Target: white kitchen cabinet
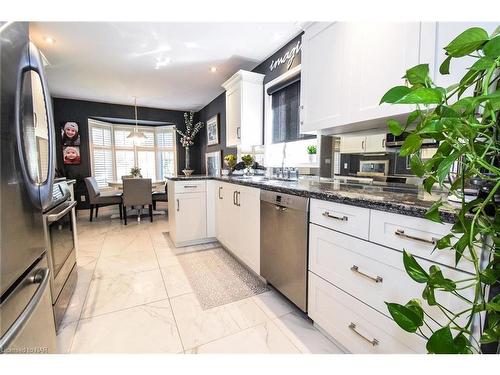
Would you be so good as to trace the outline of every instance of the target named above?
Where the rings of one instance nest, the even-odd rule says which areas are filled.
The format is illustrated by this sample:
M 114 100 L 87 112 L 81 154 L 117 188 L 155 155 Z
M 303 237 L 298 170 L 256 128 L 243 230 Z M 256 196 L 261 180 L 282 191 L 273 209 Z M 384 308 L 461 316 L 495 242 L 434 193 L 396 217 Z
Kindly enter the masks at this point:
M 205 181 L 168 181 L 168 200 L 170 228 L 170 236 L 175 246 L 183 246 L 201 243 L 209 241 L 207 238 L 207 198 Z
M 386 139 L 386 133 L 381 133 L 379 134 L 363 136 L 347 136 L 341 137 L 340 144 L 340 153 L 369 153 L 386 152 L 386 147 L 385 143 Z
M 263 85 L 264 75 L 257 73 L 240 70 L 228 80 L 221 85 L 226 91 L 226 146 L 231 147 L 240 145 L 245 146 L 263 145 Z
M 350 119 L 346 107 L 347 102 L 346 89 L 347 84 L 345 75 L 346 65 L 346 57 L 345 50 L 347 35 L 347 27 L 345 23 L 335 22 L 337 23 L 312 23 L 305 31 L 302 37 L 301 68 L 301 132 L 312 131 L 330 127 L 336 124 L 348 123 Z
M 216 225 L 215 216 L 216 206 L 215 208 L 216 202 L 215 198 L 216 188 L 216 181 L 212 180 L 206 180 L 206 206 L 207 238 L 216 238 Z
M 365 152 L 370 153 L 382 152 L 386 152 L 386 133 L 383 133 L 379 134 L 366 136 L 366 147 Z
M 218 182 L 216 186 L 215 194 L 216 198 L 215 208 L 216 216 L 216 228 L 217 238 L 225 247 L 250 268 L 259 275 L 260 271 L 260 190 L 255 188 L 248 187 L 230 183 Z
M 345 348 L 350 352 L 356 354 L 391 354 L 414 353 L 426 353 L 424 340 L 419 336 L 404 331 L 390 319 L 309 271 L 308 302 L 308 315 L 323 329 Z
M 415 106 L 403 105 L 380 104 L 381 97 L 392 87 L 403 84 L 402 77 L 407 69 L 420 63 L 420 32 L 421 24 L 417 22 L 354 22 L 347 25 L 347 42 L 346 53 L 348 57 L 347 72 L 349 92 L 348 96 L 349 100 L 347 107 L 350 114 L 350 122 L 355 123 L 407 113 L 413 110 Z
M 313 23 L 306 26 L 303 38 L 301 68 L 301 108 L 301 132 L 320 130 L 333 134 L 337 134 L 372 128 L 385 128 L 385 118 L 410 112 L 414 108 L 410 106 L 398 105 L 379 105 L 380 100 L 385 92 L 392 87 L 403 83 L 401 78 L 409 67 L 420 64 L 420 39 L 422 23 L 376 23 L 336 22 L 332 23 Z
M 366 136 L 349 136 L 347 137 L 341 137 L 340 144 L 340 153 L 364 153 L 366 149 Z
M 438 22 L 428 24 L 427 38 L 425 46 L 430 52 L 427 60 L 430 64 L 430 75 L 436 85 L 446 88 L 459 82 L 463 76 L 467 73 L 468 69 L 477 59 L 470 57 L 453 58 L 450 63 L 450 74 L 442 76 L 439 72 L 439 67 L 446 58 L 444 47 L 445 47 L 457 36 L 469 28 L 474 27 L 481 27 L 490 35 L 498 26 L 498 22 Z M 467 91 L 465 95 L 472 95 L 472 91 Z

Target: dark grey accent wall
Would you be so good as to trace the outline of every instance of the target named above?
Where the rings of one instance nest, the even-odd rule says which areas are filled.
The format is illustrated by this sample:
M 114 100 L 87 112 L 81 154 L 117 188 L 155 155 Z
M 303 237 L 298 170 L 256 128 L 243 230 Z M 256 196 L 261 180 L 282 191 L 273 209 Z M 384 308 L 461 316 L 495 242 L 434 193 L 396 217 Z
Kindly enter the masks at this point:
M 130 119 L 134 119 L 134 108 L 133 106 L 60 98 L 53 98 L 54 117 L 56 130 L 56 141 L 57 167 L 69 178 L 74 178 L 78 181 L 75 187 L 75 194 L 79 201 L 78 208 L 87 208 L 87 204 L 80 202 L 80 195 L 86 195 L 86 190 L 81 180 L 86 177 L 91 175 L 90 157 L 89 150 L 89 140 L 88 117 L 104 117 Z M 68 121 L 73 121 L 78 123 L 81 140 L 80 150 L 81 156 L 81 164 L 77 165 L 64 165 L 63 162 L 60 134 L 60 126 Z M 168 110 L 144 107 L 138 107 L 138 118 L 144 120 L 173 123 L 182 129 L 184 126 L 183 111 Z M 177 145 L 178 169 L 179 173 L 183 169 L 184 163 L 184 151 L 178 141 Z
M 222 151 L 222 158 L 226 155 L 232 153 L 236 154 L 236 148 L 230 148 L 226 147 L 226 116 L 225 93 L 222 93 L 210 103 L 200 110 L 196 115 L 196 121 L 203 121 L 204 123 L 214 115 L 219 114 L 219 145 L 206 146 L 206 127 L 203 128 L 201 136 L 196 141 L 195 148 L 192 149 L 191 154 L 192 167 L 197 171 L 194 173 L 205 173 L 205 155 L 207 152 Z M 302 33 L 295 37 L 271 56 L 252 70 L 258 73 L 265 74 L 264 84 L 271 81 L 301 63 L 301 52 L 299 51 L 288 68 L 286 64 L 280 64 L 276 69 L 270 70 L 271 64 L 292 48 L 296 47 L 297 43 L 301 44 Z
M 195 169 L 198 173 L 200 170 L 202 174 L 206 173 L 205 156 L 207 152 L 221 151 L 222 155 L 221 158 L 228 154 L 236 154 L 236 148 L 230 148 L 226 147 L 226 100 L 225 93 L 222 93 L 210 103 L 197 113 L 197 121 L 203 121 L 206 125 L 206 121 L 216 115 L 219 115 L 219 144 L 207 146 L 207 139 L 206 126 L 200 131 L 199 137 L 196 141 L 196 145 L 199 145 L 193 151 L 192 160 L 197 158 L 198 164 Z
M 278 59 L 282 57 L 289 51 L 298 45 L 301 46 L 302 32 L 264 61 L 255 68 L 254 67 L 253 72 L 265 74 L 264 83 L 265 84 L 285 73 L 289 70 L 301 64 L 301 49 L 295 57 L 289 67 L 287 63 L 280 64 L 276 69 L 271 70 L 271 65 Z

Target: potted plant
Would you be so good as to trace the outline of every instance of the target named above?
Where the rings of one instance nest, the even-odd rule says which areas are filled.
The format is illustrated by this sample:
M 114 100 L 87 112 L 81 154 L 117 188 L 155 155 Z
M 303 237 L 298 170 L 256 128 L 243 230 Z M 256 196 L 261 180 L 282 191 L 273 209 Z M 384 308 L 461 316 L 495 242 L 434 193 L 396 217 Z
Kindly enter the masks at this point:
M 224 157 L 224 161 L 226 165 L 229 169 L 228 174 L 231 174 L 233 171 L 237 163 L 237 159 L 236 155 L 232 154 L 229 154 Z
M 181 136 L 180 141 L 181 145 L 185 148 L 185 169 L 182 170 L 185 175 L 188 176 L 192 174 L 195 170 L 190 169 L 190 147 L 194 145 L 194 139 L 197 134 L 204 125 L 203 122 L 199 122 L 193 125 L 194 112 L 190 112 L 188 117 L 188 113 L 184 113 L 185 128 L 186 128 L 185 132 L 182 131 L 175 127 L 174 128 L 179 135 Z
M 487 293 L 490 286 L 492 291 L 499 286 L 500 268 L 500 214 L 498 197 L 500 190 L 500 140 L 500 92 L 499 88 L 500 48 L 499 28 L 491 37 L 484 29 L 473 27 L 461 33 L 444 48 L 448 56 L 439 68 L 440 74 L 449 74 L 450 60 L 465 58 L 473 59 L 467 72 L 457 84 L 447 88 L 436 86 L 429 76 L 429 65 L 421 64 L 407 70 L 405 75 L 406 85 L 391 88 L 381 99 L 381 103 L 402 104 L 413 104 L 417 107 L 403 124 L 393 119 L 388 121 L 389 131 L 395 135 L 400 135 L 404 130 L 409 133 L 401 147 L 400 155 L 409 157 L 411 168 L 416 175 L 423 178 L 423 186 L 429 194 L 434 184 L 449 187 L 449 193 L 460 198 L 461 203 L 453 209 L 456 214 L 456 221 L 450 233 L 436 241 L 435 251 L 454 251 L 456 262 L 472 262 L 475 273 L 460 280 L 445 278 L 437 265 L 433 265 L 426 271 L 411 254 L 411 247 L 403 252 L 403 262 L 407 273 L 415 282 L 423 284 L 422 300 L 416 298 L 403 305 L 391 302 L 386 302 L 389 313 L 400 327 L 406 331 L 419 334 L 427 340 L 426 347 L 429 353 L 482 353 L 486 344 L 498 344 L 500 337 L 500 294 Z M 426 161 L 421 160 L 419 152 L 424 139 L 437 139 L 440 144 L 434 156 Z M 441 304 L 448 293 L 467 302 L 469 308 L 464 311 L 451 311 Z M 425 215 L 427 219 L 441 223 L 440 208 L 446 203 L 441 200 L 432 205 Z M 442 324 L 431 318 L 423 308 L 424 304 L 437 307 L 446 323 Z M 466 195 L 471 179 L 480 180 L 477 196 L 470 201 L 466 200 Z M 486 324 L 475 330 L 475 322 L 479 314 L 486 315 Z M 473 298 L 463 296 L 465 290 L 473 290 Z M 456 176 L 447 183 L 448 175 L 452 168 Z
M 248 155 L 243 155 L 242 158 L 241 158 L 246 168 L 246 174 L 249 175 L 251 174 L 251 168 L 253 167 L 254 163 L 254 159 L 251 155 L 247 154 Z
M 307 152 L 309 156 L 309 161 L 310 163 L 314 163 L 316 162 L 316 158 L 317 148 L 315 145 L 310 145 L 308 146 L 307 147 Z
M 132 167 L 130 171 L 130 175 L 134 178 L 142 178 L 141 169 L 142 168 L 136 167 Z

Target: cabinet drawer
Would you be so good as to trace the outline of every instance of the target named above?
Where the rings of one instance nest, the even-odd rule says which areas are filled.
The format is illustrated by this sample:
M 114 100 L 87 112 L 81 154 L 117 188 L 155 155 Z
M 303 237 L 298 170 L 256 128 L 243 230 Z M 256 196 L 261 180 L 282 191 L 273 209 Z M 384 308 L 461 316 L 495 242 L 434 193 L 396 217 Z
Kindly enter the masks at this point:
M 455 256 L 453 251 L 437 250 L 433 252 L 434 246 L 434 241 L 450 233 L 452 225 L 436 223 L 426 219 L 406 216 L 402 215 L 374 210 L 371 210 L 370 227 L 370 241 L 398 250 L 405 250 L 414 255 L 423 258 L 455 268 Z M 472 263 L 462 259 L 456 267 L 461 270 L 473 273 L 474 271 Z
M 310 208 L 310 222 L 323 226 L 364 239 L 368 239 L 370 218 L 369 209 L 347 205 L 313 199 L 312 198 Z
M 408 333 L 399 328 L 395 322 L 347 294 L 319 277 L 313 273 L 309 272 L 308 314 L 317 324 L 348 350 L 353 353 L 380 354 L 417 353 L 425 353 L 425 341 L 417 335 Z
M 202 180 L 196 180 L 192 181 L 186 180 L 184 181 L 176 181 L 175 184 L 175 192 L 176 194 L 183 193 L 187 193 L 202 192 L 206 191 L 206 181 Z
M 310 229 L 309 262 L 309 270 L 384 314 L 390 316 L 384 301 L 405 304 L 413 298 L 421 299 L 426 312 L 444 325 L 449 322 L 437 307 L 430 307 L 421 297 L 424 286 L 412 280 L 407 274 L 404 268 L 402 254 L 403 253 L 311 224 Z M 471 306 L 452 294 L 436 291 L 436 298 L 444 306 L 453 311 L 463 311 Z M 467 273 L 445 267 L 441 267 L 444 276 L 456 280 L 464 279 L 470 277 Z M 462 295 L 470 299 L 473 298 L 473 290 L 461 291 Z M 420 260 L 420 264 L 424 269 L 428 270 L 432 263 Z

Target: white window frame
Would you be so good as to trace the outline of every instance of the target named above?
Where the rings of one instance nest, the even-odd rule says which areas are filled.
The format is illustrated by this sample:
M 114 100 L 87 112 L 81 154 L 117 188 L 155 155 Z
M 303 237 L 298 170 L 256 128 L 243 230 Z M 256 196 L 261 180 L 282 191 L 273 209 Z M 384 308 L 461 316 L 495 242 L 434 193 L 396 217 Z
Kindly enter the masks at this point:
M 177 170 L 176 133 L 173 129 L 174 125 L 156 126 L 138 126 L 137 129 L 149 132 L 153 131 L 154 135 L 154 143 L 153 147 L 147 147 L 135 145 L 133 147 L 127 146 L 115 146 L 115 129 L 129 129 L 133 132 L 135 125 L 112 124 L 89 118 L 88 121 L 89 147 L 91 167 L 91 175 L 94 176 L 94 149 L 102 149 L 111 150 L 112 158 L 112 168 L 113 180 L 118 180 L 117 174 L 116 157 L 116 151 L 120 151 L 122 150 L 134 152 L 134 163 L 138 163 L 138 151 L 153 151 L 155 156 L 154 158 L 155 166 L 155 176 L 151 179 L 159 181 L 161 174 L 160 160 L 162 152 L 173 152 L 174 158 L 174 169 L 173 173 L 175 174 Z M 92 137 L 92 127 L 110 128 L 111 136 L 111 147 L 95 146 Z M 158 147 L 158 133 L 165 129 L 172 129 L 173 137 L 173 148 L 163 147 Z

